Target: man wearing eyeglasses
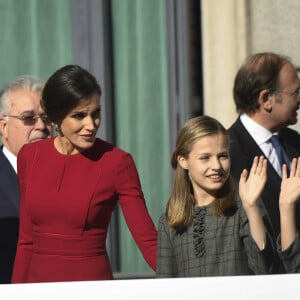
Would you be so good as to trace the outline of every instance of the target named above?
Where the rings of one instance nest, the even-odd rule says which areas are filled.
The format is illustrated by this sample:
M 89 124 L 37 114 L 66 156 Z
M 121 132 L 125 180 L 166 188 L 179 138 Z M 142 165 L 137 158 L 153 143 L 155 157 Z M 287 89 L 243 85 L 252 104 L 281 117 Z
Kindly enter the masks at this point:
M 268 159 L 267 182 L 262 195 L 262 199 L 270 217 L 276 237 L 280 232 L 279 197 L 281 181 L 281 172 L 282 164 L 286 164 L 288 169 L 292 158 L 300 156 L 300 137 L 298 132 L 287 127 L 297 123 L 297 113 L 300 103 L 300 81 L 295 67 L 292 63 L 289 58 L 273 53 L 258 53 L 249 57 L 245 64 L 241 66 L 235 78 L 234 87 L 234 100 L 239 117 L 229 129 L 231 140 L 231 173 L 238 181 L 241 173 L 244 168 L 249 169 L 254 156 L 264 155 Z
M 19 151 L 24 144 L 30 143 L 50 137 L 52 132 L 51 126 L 41 107 L 40 103 L 42 92 L 44 85 L 44 81 L 26 75 L 20 77 L 16 80 L 4 86 L 0 93 L 0 132 L 2 140 L 2 145 L 0 151 L 0 283 L 10 283 L 18 236 L 19 212 L 19 190 L 17 178 L 17 156 Z

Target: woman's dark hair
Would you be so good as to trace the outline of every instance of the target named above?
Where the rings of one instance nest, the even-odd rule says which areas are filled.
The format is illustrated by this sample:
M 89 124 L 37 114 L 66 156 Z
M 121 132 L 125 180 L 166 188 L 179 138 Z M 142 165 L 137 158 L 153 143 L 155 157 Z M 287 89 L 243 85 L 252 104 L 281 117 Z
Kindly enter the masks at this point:
M 94 76 L 78 65 L 66 65 L 53 73 L 46 83 L 43 91 L 41 104 L 50 121 L 59 125 L 68 113 L 82 102 L 90 98 L 97 93 L 101 97 L 101 88 Z

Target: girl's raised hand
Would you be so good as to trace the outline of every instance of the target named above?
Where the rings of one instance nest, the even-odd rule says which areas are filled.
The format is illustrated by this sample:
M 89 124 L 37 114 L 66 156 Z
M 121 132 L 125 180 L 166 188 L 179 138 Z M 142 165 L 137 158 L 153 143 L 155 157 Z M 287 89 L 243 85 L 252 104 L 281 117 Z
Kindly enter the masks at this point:
M 259 198 L 265 185 L 267 178 L 267 159 L 262 156 L 258 157 L 254 157 L 252 166 L 250 172 L 248 172 L 245 168 L 241 174 L 239 185 L 239 192 L 243 205 L 245 209 L 248 207 L 252 207 L 257 205 L 257 201 Z M 249 177 L 248 174 L 249 173 Z
M 287 166 L 283 164 L 282 171 L 282 176 L 281 189 L 279 199 L 279 203 L 281 206 L 290 205 L 295 205 L 300 196 L 300 157 L 292 159 L 290 174 L 288 177 L 287 170 Z

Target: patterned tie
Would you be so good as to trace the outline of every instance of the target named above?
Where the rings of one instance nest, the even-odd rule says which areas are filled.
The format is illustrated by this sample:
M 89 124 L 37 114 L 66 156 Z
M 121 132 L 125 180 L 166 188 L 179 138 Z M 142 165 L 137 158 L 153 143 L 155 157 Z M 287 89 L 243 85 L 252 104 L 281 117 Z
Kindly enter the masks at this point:
M 272 135 L 272 138 L 271 136 L 270 140 L 276 152 L 280 165 L 281 166 L 284 164 L 286 164 L 289 171 L 290 167 L 290 162 L 288 158 L 286 153 L 284 151 L 279 140 L 279 139 L 278 135 Z

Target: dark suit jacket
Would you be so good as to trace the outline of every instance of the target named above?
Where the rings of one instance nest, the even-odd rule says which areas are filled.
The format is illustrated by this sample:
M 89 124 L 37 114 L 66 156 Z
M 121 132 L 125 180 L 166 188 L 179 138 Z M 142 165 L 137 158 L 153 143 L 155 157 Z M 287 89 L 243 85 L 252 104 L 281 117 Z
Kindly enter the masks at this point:
M 242 124 L 239 117 L 234 124 L 229 128 L 229 132 L 231 140 L 231 148 L 230 152 L 231 158 L 231 173 L 236 180 L 239 181 L 240 175 L 243 169 L 246 168 L 250 170 L 254 156 L 259 155 L 264 155 L 259 147 Z M 279 200 L 280 187 L 281 183 L 281 179 L 271 164 L 268 161 L 267 172 L 267 182 L 261 197 L 263 201 L 272 223 L 275 235 L 278 236 L 280 229 Z M 289 128 L 284 128 L 279 133 L 279 138 L 290 160 L 295 157 L 300 156 L 300 136 L 298 132 Z
M 0 150 L 0 283 L 10 283 L 15 255 L 18 237 L 19 217 L 19 190 L 17 176 L 13 168 L 8 160 L 3 153 L 1 148 Z

